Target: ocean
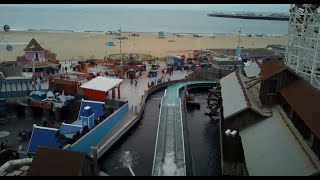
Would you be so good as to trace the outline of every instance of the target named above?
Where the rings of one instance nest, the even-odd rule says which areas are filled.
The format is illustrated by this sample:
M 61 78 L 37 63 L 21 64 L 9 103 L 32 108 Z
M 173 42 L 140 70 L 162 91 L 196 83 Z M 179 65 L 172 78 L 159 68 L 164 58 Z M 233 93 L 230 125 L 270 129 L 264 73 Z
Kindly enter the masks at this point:
M 97 32 L 117 31 L 121 25 L 122 32 L 157 32 L 162 31 L 174 33 L 194 33 L 217 34 L 236 34 L 241 29 L 243 34 L 287 35 L 288 31 L 288 22 L 284 21 L 253 20 L 212 17 L 207 16 L 207 13 L 211 13 L 212 11 L 207 10 L 163 9 L 133 8 L 109 7 L 105 5 L 100 6 L 61 6 L 54 5 L 50 6 L 17 6 L 0 6 L 0 25 L 2 26 L 6 24 L 10 25 L 12 30 L 55 31 L 62 31 L 76 32 L 93 31 Z M 229 9 L 217 9 L 216 7 L 215 11 L 221 11 L 225 12 Z M 246 11 L 251 8 L 245 8 Z

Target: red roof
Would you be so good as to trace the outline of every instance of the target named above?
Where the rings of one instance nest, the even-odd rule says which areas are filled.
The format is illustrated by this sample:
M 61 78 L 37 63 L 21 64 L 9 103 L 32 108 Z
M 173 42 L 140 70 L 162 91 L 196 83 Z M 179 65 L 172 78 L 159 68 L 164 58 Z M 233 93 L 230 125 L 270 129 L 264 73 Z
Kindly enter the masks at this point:
M 33 37 L 32 39 L 24 50 L 25 51 L 43 51 L 45 50 Z
M 52 60 L 56 60 L 57 54 L 50 52 L 52 51 L 46 50 L 44 52 L 44 56 L 46 60 L 51 61 Z
M 262 81 L 263 80 L 265 80 L 281 72 L 286 69 L 287 69 L 283 62 L 277 59 L 273 59 L 261 64 L 261 73 L 260 73 Z
M 320 139 L 320 113 L 319 109 L 320 105 L 320 91 L 318 90 L 303 79 L 299 79 L 283 88 L 280 91 L 281 94 L 288 103 L 295 111 L 299 116 L 306 124 L 315 135 L 316 136 Z

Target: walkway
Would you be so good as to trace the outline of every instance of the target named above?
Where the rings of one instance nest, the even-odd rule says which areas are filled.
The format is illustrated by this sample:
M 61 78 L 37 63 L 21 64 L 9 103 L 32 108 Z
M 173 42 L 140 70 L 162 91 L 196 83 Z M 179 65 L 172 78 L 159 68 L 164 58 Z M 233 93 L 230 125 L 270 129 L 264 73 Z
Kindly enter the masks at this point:
M 121 99 L 125 101 L 128 101 L 129 105 L 129 109 L 132 110 L 132 106 L 135 106 L 140 107 L 141 97 L 144 93 L 144 91 L 148 90 L 148 85 L 147 87 L 148 82 L 150 83 L 156 79 L 155 77 L 151 78 L 148 78 L 148 73 L 151 68 L 151 64 L 147 64 L 146 69 L 146 71 L 142 72 L 142 77 L 140 77 L 137 81 L 138 83 L 136 88 L 134 84 L 132 86 L 129 78 L 125 78 L 120 87 L 121 95 Z M 183 79 L 188 75 L 187 71 L 174 71 L 172 76 L 167 75 L 166 77 L 171 79 L 169 80 L 178 80 Z M 69 73 L 74 72 L 70 66 L 72 65 L 70 61 L 61 61 L 61 69 L 64 69 L 66 66 Z M 161 77 L 161 70 L 165 68 L 167 64 L 163 63 L 160 63 L 160 67 L 158 70 L 158 76 L 157 78 Z M 112 98 L 110 92 L 109 94 L 109 98 Z M 75 62 L 72 63 L 76 63 L 76 60 Z M 136 110 L 139 111 L 139 109 Z
M 144 93 L 144 91 L 148 90 L 148 85 L 147 87 L 148 82 L 150 83 L 156 79 L 157 78 L 148 78 L 147 75 L 151 65 L 147 65 L 147 71 L 143 72 L 142 73 L 142 78 L 137 79 L 138 83 L 136 88 L 134 84 L 132 86 L 130 83 L 130 79 L 125 78 L 125 80 L 120 87 L 121 93 L 121 97 L 126 97 L 126 101 L 127 99 L 129 104 L 129 109 L 132 110 L 132 106 L 135 106 L 140 107 L 141 97 Z M 182 72 L 180 71 L 174 71 L 173 75 L 171 76 L 167 75 L 167 78 L 169 78 L 172 80 L 177 80 L 184 79 L 187 74 L 188 76 L 187 71 Z M 164 64 L 161 64 L 161 66 L 159 70 L 160 71 L 164 68 Z M 158 73 L 158 77 L 160 77 L 162 73 Z M 139 109 L 136 110 L 139 111 Z
M 97 147 L 99 147 L 98 152 L 98 159 L 106 152 L 117 139 L 117 137 L 121 137 L 122 134 L 124 130 L 131 122 L 135 115 L 133 112 L 129 111 L 130 112 L 127 112 L 125 116 L 121 118 L 121 120 L 113 127 L 111 131 L 107 133 L 105 137 L 101 139 L 99 143 L 98 142 Z
M 214 83 L 213 81 L 188 81 L 190 82 L 180 83 L 168 87 L 166 91 L 165 95 L 162 99 L 161 107 L 161 111 L 159 117 L 158 129 L 156 146 L 155 151 L 153 167 L 152 174 L 154 176 L 186 176 L 185 155 L 184 144 L 183 129 L 181 107 L 181 100 L 179 97 L 179 89 L 187 85 L 193 84 Z

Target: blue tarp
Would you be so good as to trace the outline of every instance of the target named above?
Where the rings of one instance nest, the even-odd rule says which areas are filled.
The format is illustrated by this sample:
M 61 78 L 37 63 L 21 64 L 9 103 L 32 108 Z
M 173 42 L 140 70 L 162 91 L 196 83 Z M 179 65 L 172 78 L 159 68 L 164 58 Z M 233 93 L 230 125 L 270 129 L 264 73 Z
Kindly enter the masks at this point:
M 168 57 L 168 59 L 167 63 L 169 63 L 173 64 L 173 66 L 175 66 L 177 70 L 181 69 L 181 66 L 180 68 L 181 64 L 180 59 L 176 56 L 172 56 Z
M 108 46 L 115 46 L 115 43 L 113 41 L 109 41 L 105 44 Z
M 78 118 L 79 120 L 80 116 L 87 117 L 88 117 L 94 113 L 95 113 L 95 119 L 99 118 L 107 113 L 104 111 L 105 107 L 103 106 L 106 105 L 102 102 L 96 101 L 92 101 L 82 100 L 81 106 L 80 109 L 79 118 Z M 91 107 L 89 111 L 84 109 L 86 106 L 90 106 Z
M 158 34 L 159 37 L 164 37 L 165 36 L 165 32 L 164 31 L 160 31 Z
M 41 146 L 55 148 L 59 148 L 61 145 L 58 141 L 56 137 L 57 131 L 58 133 L 58 129 L 49 128 L 43 127 L 35 126 L 34 125 L 28 150 L 28 153 L 36 153 L 38 147 Z
M 69 134 L 78 132 L 78 131 L 83 127 L 74 125 L 62 123 L 59 129 L 60 134 Z
M 46 99 L 46 95 L 47 93 L 43 91 L 33 91 L 31 94 L 31 98 L 34 100 L 39 102 L 45 99 Z

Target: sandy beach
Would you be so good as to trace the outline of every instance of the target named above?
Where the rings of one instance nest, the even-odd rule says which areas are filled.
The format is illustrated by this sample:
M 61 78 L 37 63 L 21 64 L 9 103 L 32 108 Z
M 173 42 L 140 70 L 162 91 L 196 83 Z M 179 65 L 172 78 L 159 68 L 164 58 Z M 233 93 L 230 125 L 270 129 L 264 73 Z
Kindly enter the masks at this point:
M 3 43 L 0 46 L 0 62 L 5 61 L 15 61 L 17 56 L 20 56 L 24 54 L 23 50 L 31 39 L 34 38 L 41 44 L 43 48 L 50 50 L 57 54 L 57 59 L 64 60 L 79 59 L 80 56 L 87 58 L 94 56 L 94 58 L 103 59 L 106 54 L 120 53 L 120 46 L 119 41 L 112 35 L 88 33 L 76 32 L 16 32 L 13 32 L 6 33 L 4 37 L 6 41 L 11 42 L 14 46 L 14 50 L 11 52 L 7 52 Z M 129 32 L 122 35 L 129 38 L 122 41 L 122 53 L 135 53 L 150 54 L 157 57 L 163 57 L 169 55 L 175 55 L 184 51 L 206 49 L 215 49 L 236 48 L 238 39 L 238 35 L 228 36 L 217 36 L 213 38 L 206 36 L 199 38 L 194 37 L 190 34 L 183 37 L 177 37 L 172 35 L 168 35 L 164 38 L 158 38 L 157 34 L 145 33 L 139 33 L 140 37 L 135 37 L 129 36 Z M 269 44 L 287 44 L 287 37 L 282 36 L 280 37 L 242 37 L 242 47 L 247 48 L 261 48 L 265 47 Z M 106 46 L 107 41 L 114 41 L 117 46 Z

